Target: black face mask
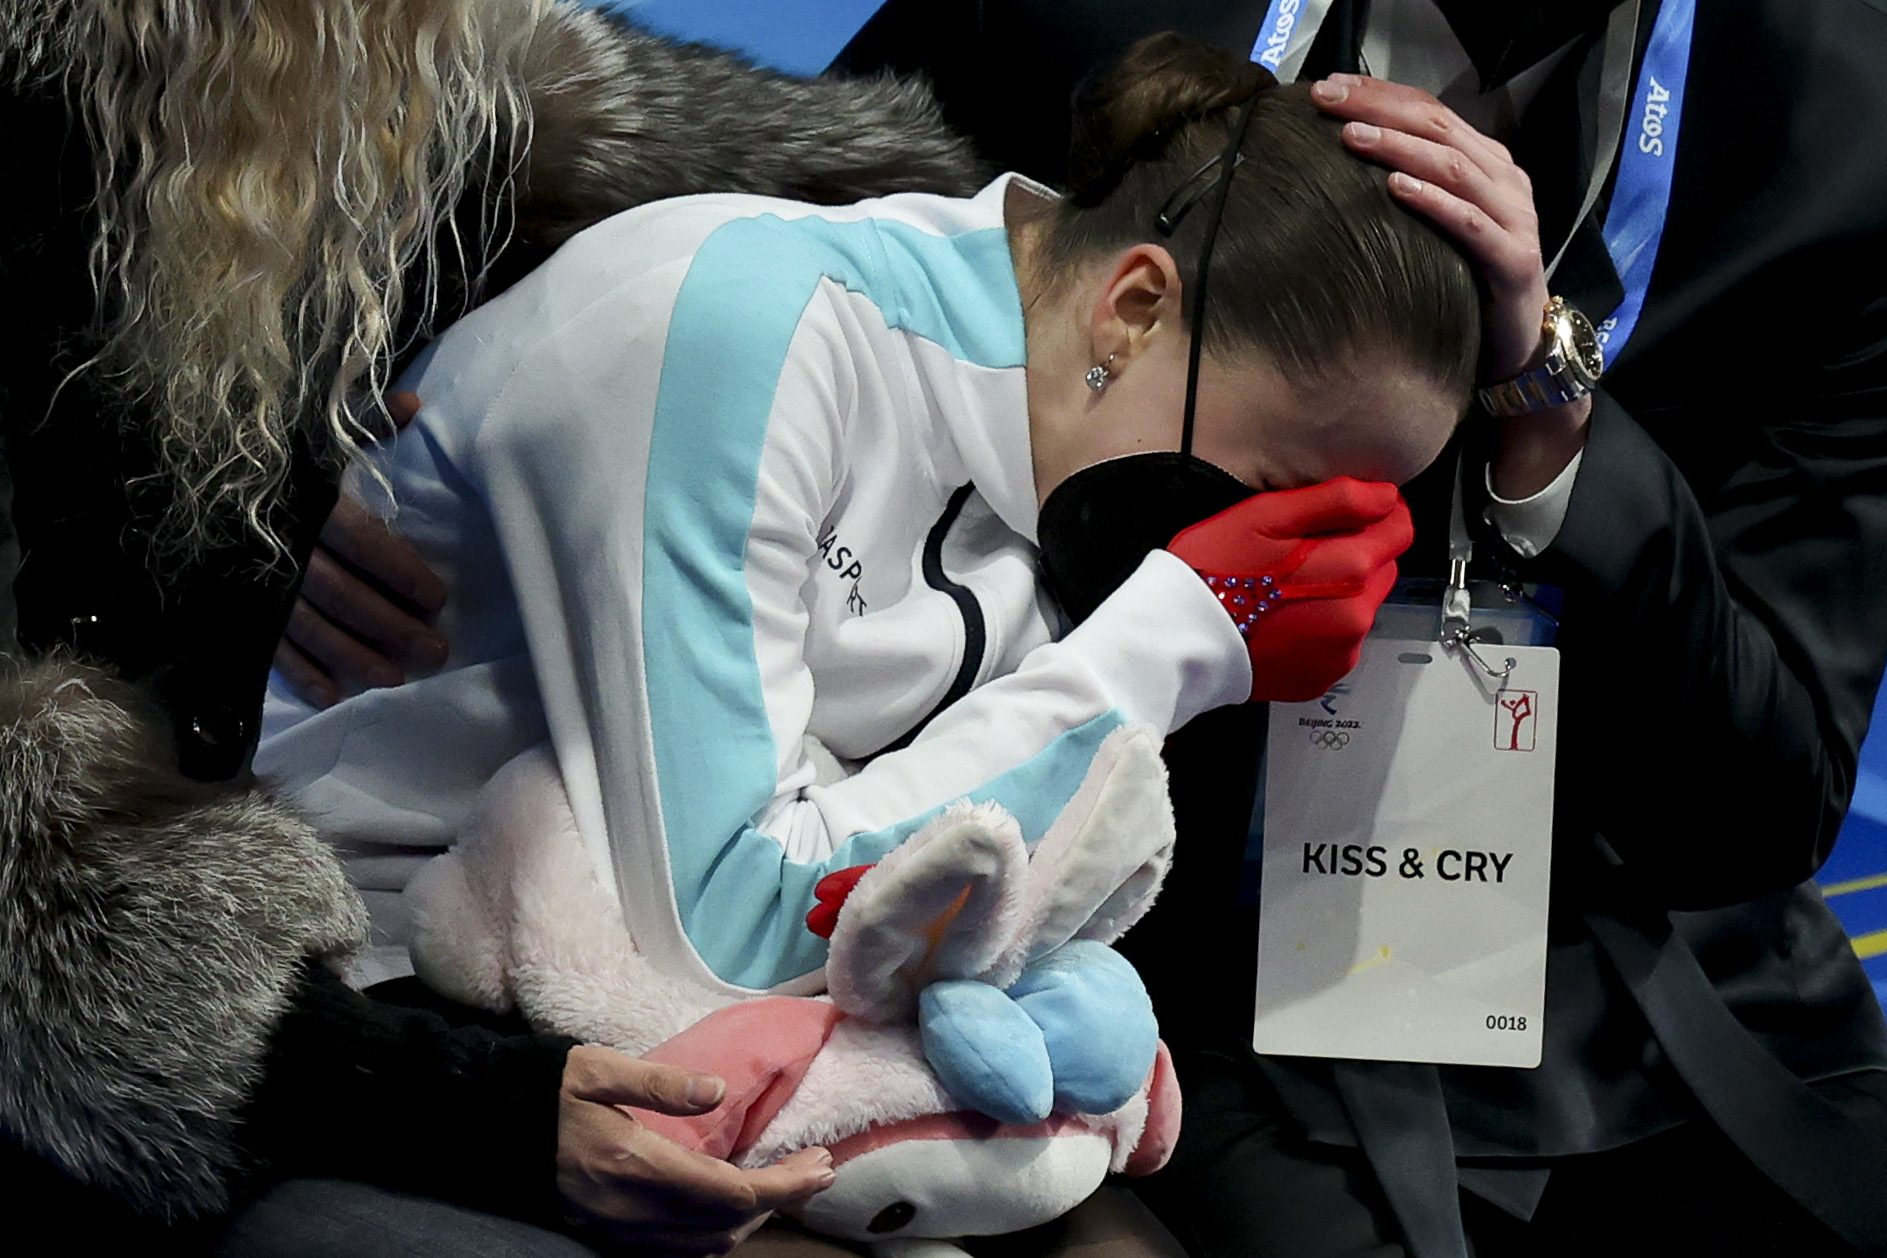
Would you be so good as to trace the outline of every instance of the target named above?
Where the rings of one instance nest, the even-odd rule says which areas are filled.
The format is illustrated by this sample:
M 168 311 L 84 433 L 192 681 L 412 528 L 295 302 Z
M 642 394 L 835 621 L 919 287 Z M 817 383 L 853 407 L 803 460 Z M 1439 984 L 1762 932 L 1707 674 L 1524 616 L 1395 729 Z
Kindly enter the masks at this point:
M 1087 467 L 1065 479 L 1044 502 L 1038 521 L 1041 575 L 1050 593 L 1073 623 L 1083 621 L 1128 578 L 1149 552 L 1165 546 L 1178 532 L 1249 497 L 1250 487 L 1211 463 L 1179 450 L 1127 455 Z
M 1071 621 L 1082 622 L 1136 569 L 1148 553 L 1166 545 L 1178 532 L 1253 495 L 1252 489 L 1227 471 L 1191 453 L 1209 261 L 1240 151 L 1257 96 L 1276 82 L 1268 78 L 1242 106 L 1226 149 L 1183 182 L 1160 210 L 1155 228 L 1168 237 L 1202 193 L 1198 182 L 1217 167 L 1217 178 L 1203 191 L 1214 198 L 1192 287 L 1188 373 L 1180 449 L 1127 455 L 1094 464 L 1069 476 L 1048 495 L 1038 518 L 1041 575 L 1047 588 Z

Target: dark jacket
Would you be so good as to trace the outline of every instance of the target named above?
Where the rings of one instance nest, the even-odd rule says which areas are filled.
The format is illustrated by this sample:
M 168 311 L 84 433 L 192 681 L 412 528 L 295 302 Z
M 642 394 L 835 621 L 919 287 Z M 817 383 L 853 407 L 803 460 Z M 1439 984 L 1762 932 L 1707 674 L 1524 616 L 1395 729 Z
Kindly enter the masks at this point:
M 1857 755 L 1887 655 L 1887 160 L 1887 9 L 1872 0 L 1721 0 L 1699 5 L 1671 207 L 1641 323 L 1597 395 L 1585 457 L 1558 540 L 1530 566 L 1488 536 L 1477 549 L 1496 566 L 1564 588 L 1563 671 L 1544 1065 L 1534 1071 L 1410 1068 L 1404 1080 L 1444 1091 L 1459 1155 L 1559 1154 L 1606 1148 L 1704 1112 L 1774 1154 L 1794 1137 L 1748 1127 L 1761 1098 L 1731 1099 L 1768 1061 L 1805 1080 L 1887 1065 L 1887 1026 L 1843 934 L 1808 879 L 1829 853 L 1854 787 Z M 859 36 L 846 63 L 930 72 L 949 116 L 1004 160 L 1054 182 L 1067 134 L 1055 111 L 1077 78 L 1147 32 L 1174 25 L 1246 54 L 1266 8 L 1262 2 L 1138 4 L 1018 0 L 1003 4 L 893 3 Z M 1170 1037 L 1247 1055 L 1255 934 L 1251 907 L 1236 900 L 1245 816 L 1226 788 L 1224 757 L 1208 771 L 1174 760 L 1182 830 L 1182 853 L 1162 901 L 1133 940 Z M 1513 151 L 1532 177 L 1548 253 L 1568 229 L 1591 171 L 1600 32 L 1609 3 L 1515 7 L 1575 13 L 1587 33 L 1530 108 Z M 1327 1063 L 1260 1061 L 1314 1137 L 1355 1142 Z M 1597 231 L 1610 190 L 1559 269 L 1553 287 L 1598 320 L 1616 305 L 1621 286 Z M 1408 489 L 1419 533 L 1404 574 L 1444 575 L 1452 453 Z M 1343 68 L 1345 27 L 1358 5 L 1338 0 L 1306 74 Z M 1253 717 L 1215 716 L 1214 738 L 1251 729 Z M 1640 18 L 1640 56 L 1659 5 L 1647 0 Z
M 0 1025 L 28 1028 L 56 1053 L 41 1105 L 0 1126 L 0 1163 L 62 1227 L 140 1228 L 161 1212 L 185 1218 L 219 1208 L 250 1172 L 355 1177 L 554 1221 L 553 1149 L 565 1039 L 452 1029 L 432 1014 L 388 1008 L 346 989 L 324 965 L 280 966 L 266 974 L 219 972 L 245 963 L 245 948 L 202 948 L 204 936 L 231 929 L 227 902 L 170 900 L 138 940 L 89 959 L 135 976 L 151 957 L 202 956 L 187 972 L 191 1002 L 227 1013 L 225 1033 L 258 1049 L 222 1057 L 202 1122 L 239 1132 L 234 1166 L 187 1142 L 159 1148 L 182 1119 L 151 1100 L 152 1122 L 127 1131 L 72 1121 L 70 1099 L 97 1085 L 78 1063 L 113 1059 L 69 1041 L 76 1019 L 58 1001 L 85 999 L 87 961 L 72 949 L 48 951 L 40 1002 L 14 984 L 0 986 Z M 96 345 L 88 271 L 94 158 L 60 82 L 0 81 L 0 282 L 16 301 L 17 331 L 0 343 L 0 435 L 5 443 L 16 570 L 0 574 L 25 654 L 61 648 L 111 668 L 157 701 L 151 715 L 186 776 L 214 781 L 240 774 L 254 745 L 266 675 L 305 561 L 335 499 L 338 467 L 316 441 L 301 442 L 276 516 L 289 561 L 273 563 L 259 544 L 242 540 L 181 558 L 154 550 L 148 538 L 168 500 L 141 404 L 122 402 L 79 366 Z M 724 55 L 658 40 L 569 5 L 540 30 L 527 70 L 536 123 L 515 235 L 492 269 L 499 279 L 521 273 L 568 234 L 621 208 L 664 196 L 728 189 L 834 202 L 913 187 L 966 193 L 981 177 L 962 142 L 943 130 L 927 94 L 911 83 L 792 80 L 753 70 Z M 0 923 L 59 932 L 76 912 L 21 890 L 72 871 L 51 832 L 0 833 Z M 196 1080 L 167 1078 L 165 1062 L 189 1061 L 190 1020 L 177 1018 L 168 993 L 129 983 L 116 1025 L 173 1029 L 179 1041 L 138 1050 L 156 1082 L 197 1097 Z M 140 887 L 80 866 L 94 924 L 141 912 Z M 173 1199 L 121 1209 L 133 1196 L 117 1166 L 182 1166 Z M 440 324 L 481 296 L 466 275 L 443 274 Z M 12 1044 L 0 1052 L 0 1071 L 37 1070 Z M 144 800 L 106 811 L 135 834 Z M 490 216 L 477 188 L 461 217 Z M 219 1005 L 210 992 L 250 993 Z M 23 1150 L 65 1150 L 44 1160 Z

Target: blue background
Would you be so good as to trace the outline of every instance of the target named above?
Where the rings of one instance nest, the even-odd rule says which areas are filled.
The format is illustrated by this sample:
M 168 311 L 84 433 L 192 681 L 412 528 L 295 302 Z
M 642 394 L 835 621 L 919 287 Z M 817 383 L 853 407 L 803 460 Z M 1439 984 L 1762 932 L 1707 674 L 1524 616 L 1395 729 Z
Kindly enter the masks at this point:
M 1852 937 L 1882 1003 L 1887 1006 L 1887 690 L 1875 708 L 1871 736 L 1862 749 L 1857 786 L 1851 810 L 1836 849 L 1818 879 L 1832 907 Z
M 680 38 L 712 44 L 738 51 L 758 62 L 793 74 L 814 75 L 824 70 L 855 33 L 880 6 L 882 0 L 604 0 L 593 7 L 630 15 L 640 26 Z

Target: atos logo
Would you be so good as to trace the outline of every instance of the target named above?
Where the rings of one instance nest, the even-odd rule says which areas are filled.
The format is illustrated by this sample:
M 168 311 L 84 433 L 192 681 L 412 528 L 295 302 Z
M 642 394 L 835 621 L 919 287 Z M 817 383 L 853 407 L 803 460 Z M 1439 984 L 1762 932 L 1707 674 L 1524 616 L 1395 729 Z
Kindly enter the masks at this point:
M 1664 156 L 1665 148 L 1662 137 L 1665 120 L 1670 113 L 1672 93 L 1652 76 L 1644 104 L 1638 147 L 1641 152 L 1660 157 Z
M 1276 15 L 1270 30 L 1263 37 L 1264 48 L 1253 59 L 1275 71 L 1280 68 L 1292 33 L 1297 23 L 1297 16 L 1302 0 L 1282 0 L 1277 6 Z

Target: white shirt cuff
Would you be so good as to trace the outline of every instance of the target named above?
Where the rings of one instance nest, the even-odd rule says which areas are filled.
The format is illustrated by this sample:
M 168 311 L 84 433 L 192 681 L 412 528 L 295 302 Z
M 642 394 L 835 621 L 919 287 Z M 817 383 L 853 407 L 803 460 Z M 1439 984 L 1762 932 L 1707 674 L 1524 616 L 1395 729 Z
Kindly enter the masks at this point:
M 1522 499 L 1501 498 L 1493 489 L 1491 464 L 1484 470 L 1484 481 L 1490 501 L 1485 514 L 1485 521 L 1495 528 L 1514 551 L 1525 559 L 1535 557 L 1554 542 L 1563 524 L 1576 475 L 1583 457 L 1581 449 L 1552 482 L 1534 494 Z

